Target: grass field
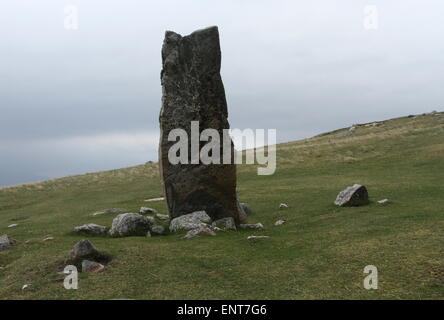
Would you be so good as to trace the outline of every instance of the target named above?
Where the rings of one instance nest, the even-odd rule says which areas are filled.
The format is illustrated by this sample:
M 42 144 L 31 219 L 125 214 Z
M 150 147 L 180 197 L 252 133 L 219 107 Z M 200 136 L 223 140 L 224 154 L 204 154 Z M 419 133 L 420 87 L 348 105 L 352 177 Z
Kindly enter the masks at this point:
M 382 126 L 359 126 L 353 136 L 339 137 L 340 131 L 309 139 L 277 145 L 278 166 L 273 176 L 257 176 L 255 166 L 238 166 L 238 191 L 240 201 L 249 203 L 254 212 L 249 216 L 250 223 L 261 222 L 266 227 L 264 231 L 241 231 L 220 233 L 216 236 L 184 240 L 177 234 L 149 238 L 139 237 L 120 238 L 88 237 L 98 249 L 112 255 L 113 259 L 101 274 L 80 274 L 79 290 L 65 290 L 56 267 L 67 255 L 75 243 L 86 237 L 71 233 L 74 226 L 89 223 L 110 226 L 115 214 L 92 216 L 92 212 L 105 208 L 120 207 L 136 213 L 141 206 L 150 206 L 166 214 L 165 202 L 145 203 L 144 199 L 162 196 L 157 164 L 149 164 L 131 168 L 95 173 L 0 189 L 0 235 L 7 234 L 17 242 L 11 250 L 0 252 L 0 299 L 112 299 L 119 298 L 144 299 L 444 299 L 444 114 L 386 120 Z M 355 183 L 366 184 L 371 200 L 369 207 L 339 208 L 332 205 L 339 190 Z M 365 290 L 363 286 L 365 265 L 375 265 L 379 272 L 379 290 Z M 270 238 L 253 241 L 245 239 L 252 234 L 270 236 Z M 288 223 L 274 227 L 275 220 L 286 218 Z M 388 205 L 380 205 L 376 201 L 385 198 L 392 200 Z M 290 205 L 288 210 L 277 209 L 281 201 Z M 52 241 L 41 241 L 48 236 L 55 237 Z M 6 227 L 14 223 L 20 224 L 13 228 Z M 23 291 L 23 284 L 31 284 Z

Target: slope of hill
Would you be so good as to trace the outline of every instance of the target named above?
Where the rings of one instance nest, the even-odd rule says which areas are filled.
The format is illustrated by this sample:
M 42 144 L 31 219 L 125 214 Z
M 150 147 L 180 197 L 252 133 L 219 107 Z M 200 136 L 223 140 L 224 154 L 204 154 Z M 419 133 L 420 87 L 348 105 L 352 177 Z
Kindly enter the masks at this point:
M 240 165 L 238 171 L 238 189 L 240 201 L 249 203 L 254 212 L 248 217 L 251 222 L 263 222 L 266 231 L 241 231 L 220 233 L 216 236 L 184 240 L 177 234 L 149 238 L 139 237 L 120 238 L 88 237 L 98 249 L 111 255 L 113 259 L 101 274 L 80 274 L 79 290 L 66 290 L 63 286 L 63 275 L 57 274 L 57 268 L 77 241 L 86 237 L 72 234 L 72 227 L 87 223 L 110 225 L 115 214 L 92 216 L 92 212 L 111 207 L 127 208 L 129 212 L 137 212 L 140 206 L 148 205 L 166 214 L 164 202 L 145 203 L 143 199 L 162 196 L 157 164 L 83 175 L 0 189 L 0 235 L 7 234 L 17 242 L 12 249 L 0 253 L 0 299 L 111 299 L 116 298 L 171 299 L 425 299 L 444 298 L 444 113 L 387 120 L 378 125 L 358 125 L 352 135 L 346 134 L 348 128 L 309 139 L 277 145 L 278 164 L 276 173 L 271 176 L 257 176 L 255 166 Z M 368 186 L 371 202 L 369 206 L 339 209 L 333 205 L 337 192 L 355 182 Z M 379 271 L 379 290 L 367 290 L 363 288 L 365 265 L 375 265 Z M 251 234 L 270 235 L 269 239 L 253 241 L 245 239 Z M 274 227 L 275 220 L 286 218 L 288 223 Z M 376 201 L 385 198 L 392 200 L 388 205 L 380 205 Z M 284 211 L 278 208 L 282 201 L 290 207 Z M 8 229 L 9 224 L 19 225 Z M 55 239 L 42 241 L 49 236 Z M 22 290 L 24 283 L 30 286 Z

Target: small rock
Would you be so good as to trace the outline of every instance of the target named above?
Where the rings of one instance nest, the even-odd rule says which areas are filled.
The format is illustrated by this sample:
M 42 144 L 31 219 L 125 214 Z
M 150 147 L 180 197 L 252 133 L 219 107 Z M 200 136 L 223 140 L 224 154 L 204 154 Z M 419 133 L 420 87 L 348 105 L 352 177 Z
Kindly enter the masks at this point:
M 45 238 L 41 241 L 45 241 L 43 242 L 54 240 L 54 237 L 47 237 Z
M 11 248 L 13 244 L 13 242 L 6 234 L 1 236 L 0 237 L 0 251 L 2 251 L 7 250 Z
M 264 227 L 261 223 L 257 223 L 255 224 L 241 224 L 238 226 L 242 229 L 255 229 L 260 230 L 264 229 Z
M 173 219 L 170 224 L 169 228 L 171 232 L 175 232 L 181 230 L 188 230 L 195 229 L 201 226 L 206 224 L 211 223 L 211 219 L 205 211 L 197 211 L 192 213 L 184 215 L 178 217 Z
M 101 264 L 93 261 L 87 260 L 83 260 L 81 265 L 82 267 L 82 272 L 94 273 L 98 273 L 103 271 L 105 267 Z
M 279 220 L 277 221 L 276 221 L 274 225 L 277 226 L 282 225 L 286 223 L 286 220 Z
M 154 198 L 143 200 L 146 202 L 162 201 L 166 199 L 164 197 L 160 197 L 158 198 Z
M 266 235 L 258 236 L 250 235 L 252 236 L 248 236 L 247 239 L 247 240 L 256 239 L 263 239 L 270 238 L 270 236 L 264 236 Z
M 153 217 L 142 216 L 142 215 L 135 213 L 126 213 L 124 214 L 120 214 L 113 220 L 111 228 L 109 231 L 109 234 L 114 237 L 137 236 L 145 236 L 148 230 L 150 232 L 150 228 L 155 222 Z
M 157 210 L 153 209 L 154 208 L 145 207 L 141 207 L 139 211 L 140 214 L 156 214 L 158 213 Z
M 30 286 L 30 284 L 26 284 L 22 286 L 22 290 L 24 290 Z
M 80 226 L 75 227 L 74 230 L 75 232 L 88 234 L 91 235 L 101 235 L 106 234 L 106 229 L 108 229 L 104 226 L 99 225 L 90 223 L 92 224 L 87 224 Z
M 185 234 L 184 239 L 189 239 L 202 235 L 209 235 L 214 236 L 217 234 L 207 226 L 205 225 L 199 227 L 188 231 L 186 235 Z
M 18 226 L 18 224 L 11 224 L 7 227 L 10 228 Z
M 153 225 L 150 230 L 153 235 L 164 235 L 166 230 L 164 229 L 166 228 L 160 225 Z
M 287 204 L 283 203 L 282 202 L 279 206 L 279 209 L 287 209 L 289 206 Z
M 164 214 L 156 213 L 155 217 L 161 220 L 164 220 L 165 221 L 170 219 L 169 215 Z
M 348 187 L 339 193 L 334 203 L 338 206 L 356 206 L 367 205 L 369 202 L 368 192 L 365 186 L 359 184 L 355 184 Z
M 219 219 L 213 222 L 212 225 L 214 227 L 221 228 L 219 229 L 226 230 L 236 230 L 236 226 L 234 218 L 230 217 L 226 217 L 226 218 Z
M 385 204 L 389 202 L 389 199 L 383 199 L 376 202 L 380 204 Z
M 93 216 L 105 214 L 119 213 L 127 211 L 127 209 L 119 208 L 108 208 L 110 209 L 106 209 L 94 212 L 93 215 Z
M 73 249 L 70 253 L 66 263 L 75 265 L 78 267 L 80 267 L 83 260 L 99 261 L 103 259 L 103 255 L 99 252 L 89 240 L 84 239 L 80 241 L 75 244 Z

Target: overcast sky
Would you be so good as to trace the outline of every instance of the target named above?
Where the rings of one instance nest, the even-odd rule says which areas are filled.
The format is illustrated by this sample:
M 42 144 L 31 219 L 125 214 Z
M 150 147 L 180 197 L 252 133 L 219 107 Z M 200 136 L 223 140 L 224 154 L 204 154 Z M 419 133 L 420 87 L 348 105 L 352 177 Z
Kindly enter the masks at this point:
M 0 186 L 141 164 L 150 160 L 157 161 L 158 124 L 161 96 L 160 78 L 161 60 L 160 52 L 165 30 L 172 30 L 184 35 L 201 28 L 214 25 L 219 26 L 222 54 L 222 75 L 227 97 L 230 123 L 233 128 L 276 128 L 279 142 L 309 137 L 319 133 L 357 123 L 444 109 L 444 42 L 443 1 L 406 0 L 376 1 L 343 0 L 279 1 L 223 1 L 71 0 L 5 0 L 0 2 Z M 78 7 L 78 30 L 65 29 L 67 4 Z M 366 5 L 377 5 L 378 29 L 365 29 Z

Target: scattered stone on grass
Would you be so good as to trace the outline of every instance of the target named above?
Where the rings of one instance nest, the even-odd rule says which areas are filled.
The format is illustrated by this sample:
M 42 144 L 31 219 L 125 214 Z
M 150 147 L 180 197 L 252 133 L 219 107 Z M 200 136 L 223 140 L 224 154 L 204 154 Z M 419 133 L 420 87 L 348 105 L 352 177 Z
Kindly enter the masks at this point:
M 92 235 L 102 235 L 106 234 L 107 228 L 104 226 L 99 225 L 91 223 L 89 224 L 85 224 L 81 226 L 76 226 L 74 229 L 74 231 L 78 233 L 82 233 Z
M 148 202 L 161 201 L 162 201 L 166 199 L 164 197 L 160 197 L 158 198 L 153 198 L 144 200 L 144 202 Z
M 5 234 L 0 236 L 0 251 L 2 251 L 10 249 L 13 245 L 14 244 L 12 240 L 8 237 L 9 236 Z
M 226 217 L 226 218 L 219 219 L 213 222 L 211 226 L 216 227 L 223 230 L 236 230 L 236 226 L 234 218 L 230 217 Z
M 127 211 L 127 209 L 119 208 L 110 208 L 106 209 L 94 212 L 93 215 L 93 216 L 105 214 L 120 213 Z
M 379 204 L 386 204 L 390 202 L 389 199 L 383 199 L 376 202 Z
M 290 207 L 286 204 L 286 203 L 282 203 L 279 205 L 279 209 L 286 209 Z
M 47 237 L 42 240 L 42 241 L 46 242 L 47 241 L 51 241 L 55 239 L 54 237 Z
M 12 228 L 18 226 L 18 224 L 11 224 L 7 227 L 10 228 Z
M 139 236 L 145 236 L 148 231 L 150 231 L 150 227 L 155 224 L 154 218 L 152 217 L 143 216 L 137 213 L 126 213 L 124 214 L 120 214 L 113 220 L 111 228 L 109 231 L 109 234 L 114 237 Z
M 188 231 L 186 235 L 185 234 L 184 239 L 190 239 L 194 238 L 198 236 L 205 235 L 209 235 L 214 236 L 217 234 L 206 225 L 203 225 Z
M 103 271 L 105 267 L 101 264 L 97 262 L 88 260 L 83 260 L 81 265 L 82 269 L 82 272 L 94 273 L 98 273 Z
M 162 220 L 166 221 L 170 219 L 169 215 L 164 214 L 156 213 L 155 217 L 161 220 Z
M 369 199 L 368 192 L 365 186 L 358 184 L 353 185 L 348 187 L 339 193 L 335 201 L 335 205 L 344 207 L 347 206 L 357 206 L 366 205 L 369 203 Z
M 252 212 L 252 211 L 249 205 L 247 204 L 249 203 L 240 203 L 241 208 L 243 209 L 246 215 L 250 215 Z
M 241 224 L 238 226 L 242 229 L 253 229 L 260 230 L 264 229 L 264 225 L 263 227 L 262 223 L 258 223 L 254 224 Z
M 248 240 L 261 239 L 265 239 L 270 238 L 270 236 L 266 236 L 264 235 L 256 236 L 252 235 L 247 237 Z
M 197 211 L 189 214 L 183 215 L 173 219 L 170 224 L 169 228 L 171 232 L 175 232 L 181 230 L 190 230 L 195 229 L 203 225 L 211 223 L 211 219 L 205 211 Z
M 165 227 L 156 224 L 152 226 L 150 230 L 152 235 L 163 235 L 167 232 L 166 231 Z
M 277 226 L 278 226 L 282 225 L 286 223 L 286 220 L 280 219 L 282 220 L 277 220 L 274 225 Z
M 139 211 L 140 214 L 156 214 L 158 213 L 157 210 L 153 209 L 154 208 L 145 207 L 141 207 Z
M 66 259 L 65 264 L 69 264 L 74 265 L 78 268 L 81 268 L 83 260 L 89 260 L 99 262 L 107 261 L 109 259 L 105 255 L 99 252 L 95 247 L 89 240 L 83 239 L 76 243 L 73 249 L 70 253 L 67 260 Z

